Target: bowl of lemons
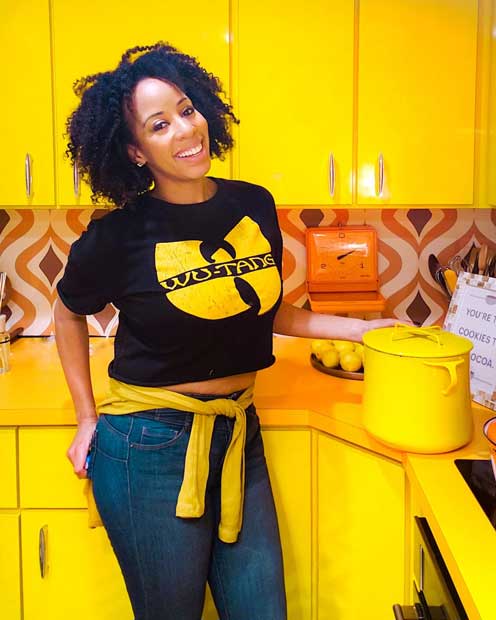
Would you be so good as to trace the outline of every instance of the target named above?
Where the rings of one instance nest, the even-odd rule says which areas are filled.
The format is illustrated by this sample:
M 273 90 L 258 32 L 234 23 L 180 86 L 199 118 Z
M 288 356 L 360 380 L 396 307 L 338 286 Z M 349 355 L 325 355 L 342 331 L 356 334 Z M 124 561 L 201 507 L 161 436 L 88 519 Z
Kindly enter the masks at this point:
M 311 363 L 314 368 L 326 374 L 354 380 L 363 380 L 364 375 L 363 368 L 363 344 L 345 340 L 329 340 L 317 339 L 311 341 Z

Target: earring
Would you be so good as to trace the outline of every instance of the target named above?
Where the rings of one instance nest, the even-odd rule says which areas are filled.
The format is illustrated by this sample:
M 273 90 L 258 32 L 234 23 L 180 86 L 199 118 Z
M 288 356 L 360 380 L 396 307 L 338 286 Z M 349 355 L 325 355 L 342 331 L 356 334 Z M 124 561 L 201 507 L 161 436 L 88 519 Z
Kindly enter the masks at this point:
M 140 168 L 144 166 L 146 164 L 143 162 L 136 162 L 136 165 Z

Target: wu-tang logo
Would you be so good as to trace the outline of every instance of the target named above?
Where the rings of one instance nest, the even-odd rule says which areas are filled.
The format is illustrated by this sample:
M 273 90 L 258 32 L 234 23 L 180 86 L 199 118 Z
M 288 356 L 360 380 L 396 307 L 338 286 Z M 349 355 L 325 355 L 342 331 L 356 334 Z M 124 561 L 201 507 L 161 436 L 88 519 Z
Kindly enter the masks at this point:
M 233 316 L 252 308 L 260 315 L 270 310 L 279 298 L 281 287 L 280 277 L 268 241 L 263 235 L 257 223 L 245 216 L 226 236 L 213 243 L 192 240 L 157 244 L 155 250 L 155 262 L 158 279 L 169 301 L 184 312 L 206 319 L 220 319 Z

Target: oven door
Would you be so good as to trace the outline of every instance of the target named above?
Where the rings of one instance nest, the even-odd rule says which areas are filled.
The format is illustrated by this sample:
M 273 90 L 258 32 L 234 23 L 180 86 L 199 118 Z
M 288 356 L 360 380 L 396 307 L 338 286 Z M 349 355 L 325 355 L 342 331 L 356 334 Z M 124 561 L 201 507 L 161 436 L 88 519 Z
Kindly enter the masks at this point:
M 396 620 L 469 620 L 464 609 L 426 519 L 422 517 L 415 517 L 414 550 L 414 606 L 393 605 L 393 609 Z

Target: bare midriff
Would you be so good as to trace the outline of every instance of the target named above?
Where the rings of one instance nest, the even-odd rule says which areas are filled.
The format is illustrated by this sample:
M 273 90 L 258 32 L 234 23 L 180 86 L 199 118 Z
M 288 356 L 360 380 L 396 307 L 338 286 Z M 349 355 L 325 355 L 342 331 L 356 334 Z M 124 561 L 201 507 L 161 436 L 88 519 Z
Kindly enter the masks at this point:
M 257 372 L 251 372 L 225 377 L 217 378 L 206 381 L 191 382 L 187 383 L 166 386 L 166 389 L 182 393 L 211 394 L 226 395 L 246 388 L 254 383 Z

